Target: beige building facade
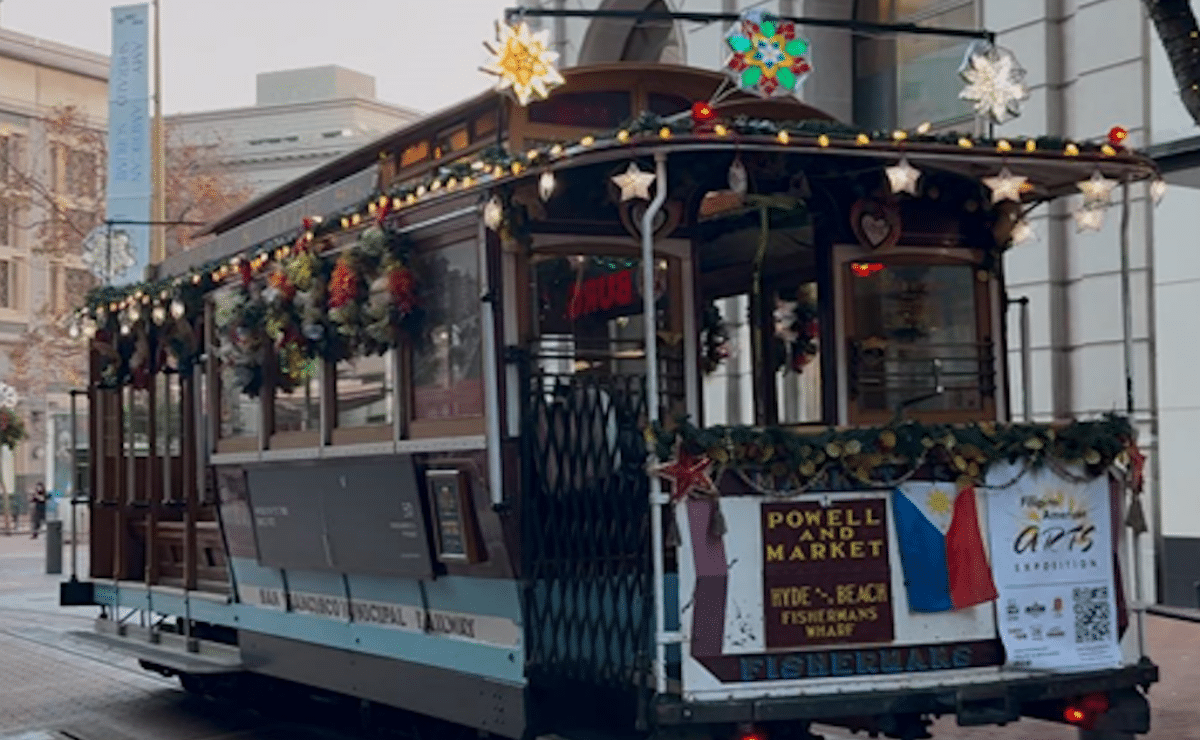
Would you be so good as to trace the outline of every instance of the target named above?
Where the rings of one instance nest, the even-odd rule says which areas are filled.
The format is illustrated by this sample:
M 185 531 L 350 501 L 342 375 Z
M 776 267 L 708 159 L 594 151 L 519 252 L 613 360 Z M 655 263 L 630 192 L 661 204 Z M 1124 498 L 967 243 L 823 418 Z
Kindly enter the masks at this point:
M 50 119 L 66 105 L 76 110 L 77 122 L 98 133 L 106 129 L 108 59 L 103 55 L 0 29 L 0 264 L 0 380 L 18 389 L 19 411 L 26 422 L 30 438 L 13 452 L 4 451 L 0 460 L 5 488 L 24 495 L 37 480 L 46 480 L 50 489 L 56 461 L 61 472 L 70 461 L 68 383 L 41 370 L 37 365 L 51 361 L 51 353 L 31 352 L 23 372 L 13 365 L 14 349 L 35 346 L 32 336 L 61 339 L 61 329 L 53 320 L 79 302 L 93 283 L 79 256 L 80 248 L 65 250 L 56 245 L 83 242 L 69 235 L 84 233 L 103 218 L 103 165 L 101 154 L 59 131 Z

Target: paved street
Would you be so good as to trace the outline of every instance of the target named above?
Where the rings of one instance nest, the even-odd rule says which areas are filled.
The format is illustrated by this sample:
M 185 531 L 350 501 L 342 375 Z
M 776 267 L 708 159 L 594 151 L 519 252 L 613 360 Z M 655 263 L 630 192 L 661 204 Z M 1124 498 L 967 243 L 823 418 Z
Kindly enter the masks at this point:
M 0 740 L 303 740 L 356 740 L 362 736 L 282 721 L 223 702 L 200 699 L 184 693 L 176 682 L 144 671 L 132 660 L 66 636 L 69 631 L 89 629 L 95 609 L 57 607 L 57 585 L 62 577 L 44 575 L 44 540 L 32 540 L 27 536 L 0 537 L 0 678 Z M 1147 620 L 1150 652 L 1161 667 L 1162 681 L 1151 689 L 1153 728 L 1148 740 L 1200 740 L 1200 707 L 1195 704 L 1200 677 L 1200 624 L 1153 616 Z M 932 731 L 938 740 L 1076 740 L 1076 731 L 1061 725 L 1028 720 L 1003 728 L 959 728 L 951 716 L 936 722 Z M 843 731 L 815 728 L 832 740 L 854 737 Z M 64 572 L 70 574 L 69 547 L 64 547 Z M 85 548 L 80 547 L 81 573 L 86 567 Z
M 44 575 L 44 540 L 31 540 L 27 534 L 0 539 L 0 740 L 289 740 L 355 740 L 358 736 L 281 721 L 226 703 L 196 698 L 181 691 L 177 680 L 159 677 L 138 667 L 136 661 L 65 636 L 70 630 L 88 630 L 97 610 L 84 608 L 65 609 L 57 606 L 57 585 L 62 577 Z M 64 570 L 69 574 L 69 547 L 64 547 Z M 81 567 L 87 564 L 81 547 Z

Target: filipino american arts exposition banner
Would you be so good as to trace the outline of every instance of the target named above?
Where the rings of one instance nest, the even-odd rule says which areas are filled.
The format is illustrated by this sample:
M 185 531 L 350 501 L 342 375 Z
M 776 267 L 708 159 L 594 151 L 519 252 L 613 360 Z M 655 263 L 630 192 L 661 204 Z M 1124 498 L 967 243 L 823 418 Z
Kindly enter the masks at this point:
M 112 285 L 122 285 L 142 280 L 149 261 L 149 226 L 144 223 L 149 220 L 151 205 L 151 155 L 149 101 L 149 4 L 141 4 L 112 7 L 112 49 L 109 84 L 108 163 L 106 219 L 112 222 L 111 231 L 127 233 L 129 240 L 111 239 L 108 243 L 109 254 L 104 255 Z M 128 254 L 110 254 L 115 248 Z
M 1113 550 L 1113 531 L 1109 480 L 1105 475 L 1087 482 L 1071 482 L 1046 469 L 1026 472 L 1009 488 L 986 490 L 993 572 L 999 596 L 996 606 L 998 626 L 1010 666 L 1038 670 L 1107 668 L 1121 666 Z M 993 472 L 990 482 L 997 486 L 1011 479 L 1017 470 L 1003 466 Z

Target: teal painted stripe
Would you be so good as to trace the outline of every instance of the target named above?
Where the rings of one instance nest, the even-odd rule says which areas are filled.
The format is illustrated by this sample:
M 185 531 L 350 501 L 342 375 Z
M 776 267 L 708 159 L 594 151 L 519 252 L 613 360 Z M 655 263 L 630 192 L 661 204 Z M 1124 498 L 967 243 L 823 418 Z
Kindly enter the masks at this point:
M 231 557 L 229 561 L 232 567 L 238 585 L 251 585 L 261 587 L 283 589 L 283 579 L 282 572 L 278 569 L 261 566 L 256 560 L 247 558 Z
M 435 635 L 397 630 L 371 625 L 347 623 L 312 615 L 274 611 L 244 604 L 218 604 L 197 599 L 190 601 L 192 617 L 215 624 L 341 649 L 423 664 L 486 677 L 520 686 L 525 684 L 523 651 L 520 647 L 507 648 L 446 638 Z M 145 591 L 122 587 L 119 593 L 119 603 L 122 608 L 146 608 Z M 156 595 L 155 611 L 179 616 L 185 613 L 181 598 Z M 111 584 L 95 583 L 94 597 L 97 603 L 112 607 L 117 604 L 116 591 Z M 172 597 L 178 611 L 170 610 Z

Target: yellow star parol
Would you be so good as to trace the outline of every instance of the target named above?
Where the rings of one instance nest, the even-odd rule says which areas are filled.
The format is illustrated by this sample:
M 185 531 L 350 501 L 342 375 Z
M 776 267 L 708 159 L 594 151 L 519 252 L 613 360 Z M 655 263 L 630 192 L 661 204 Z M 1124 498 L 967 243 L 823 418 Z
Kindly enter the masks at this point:
M 565 81 L 554 65 L 560 55 L 548 49 L 549 31 L 545 30 L 533 33 L 524 22 L 515 26 L 497 23 L 497 42 L 493 44 L 484 41 L 484 45 L 493 56 L 491 63 L 480 69 L 499 78 L 495 86 L 496 91 L 511 90 L 521 105 L 527 105 L 533 97 L 546 98 L 550 90 Z

